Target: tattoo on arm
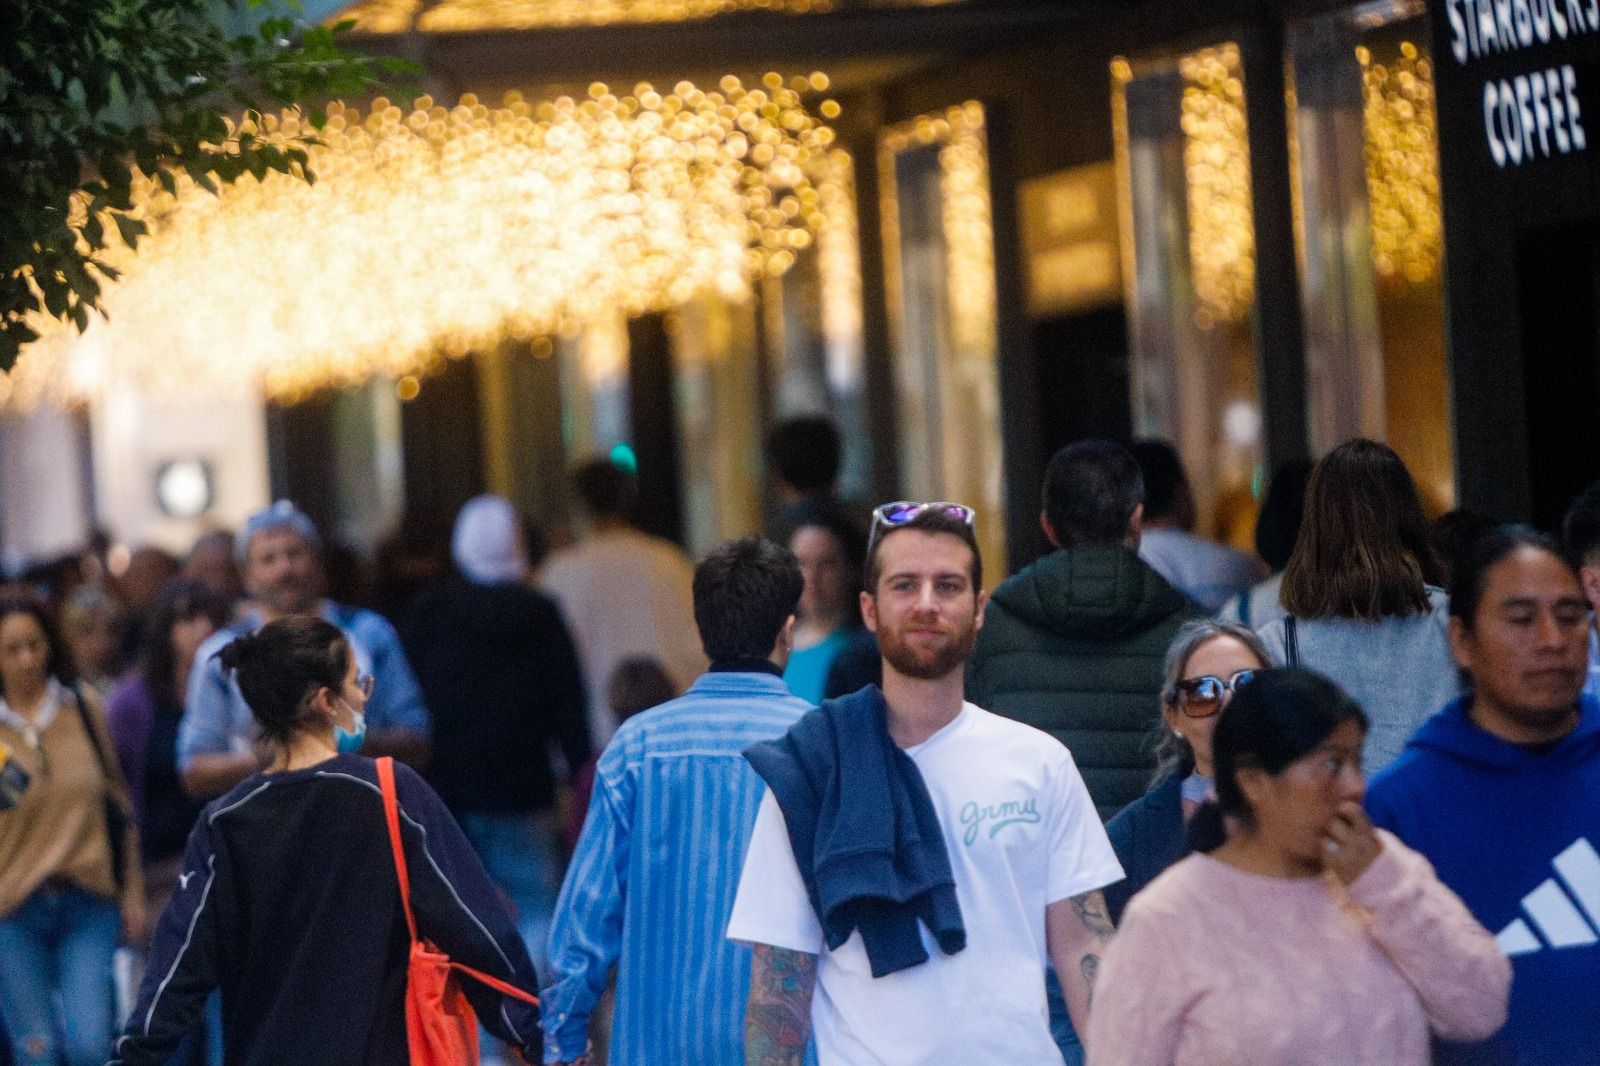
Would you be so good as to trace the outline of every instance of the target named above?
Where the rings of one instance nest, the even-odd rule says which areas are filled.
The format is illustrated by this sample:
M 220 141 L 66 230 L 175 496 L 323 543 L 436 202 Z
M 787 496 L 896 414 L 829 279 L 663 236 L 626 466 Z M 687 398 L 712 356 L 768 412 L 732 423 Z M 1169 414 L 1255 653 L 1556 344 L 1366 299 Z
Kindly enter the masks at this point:
M 745 1025 L 745 1066 L 800 1066 L 811 1027 L 811 1002 L 815 983 L 817 956 L 806 953 L 759 944 L 755 946 Z
M 1089 1000 L 1092 1006 L 1094 987 L 1100 965 L 1100 957 L 1095 954 L 1085 954 L 1080 961 L 1080 971 L 1087 987 Z
M 1071 898 L 1070 902 L 1074 914 L 1091 936 L 1089 948 L 1079 959 L 1079 969 L 1084 981 L 1088 997 L 1091 1002 L 1104 948 L 1114 934 L 1114 928 L 1101 891 L 1095 890 Z

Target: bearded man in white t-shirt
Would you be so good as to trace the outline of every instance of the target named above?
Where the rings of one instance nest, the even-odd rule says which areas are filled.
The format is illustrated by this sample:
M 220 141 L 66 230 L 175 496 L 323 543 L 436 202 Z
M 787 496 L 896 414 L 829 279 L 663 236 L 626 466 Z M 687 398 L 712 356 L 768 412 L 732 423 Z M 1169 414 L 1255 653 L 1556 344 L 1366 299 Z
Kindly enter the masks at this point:
M 951 504 L 890 504 L 876 510 L 860 609 L 882 652 L 888 737 L 917 766 L 939 821 L 966 935 L 965 948 L 946 955 L 922 925 L 918 926 L 929 960 L 875 979 L 859 930 L 830 950 L 794 853 L 781 808 L 770 791 L 763 797 L 727 935 L 755 948 L 745 1027 L 747 1064 L 800 1064 L 813 1031 L 819 1066 L 947 1064 L 990 1066 L 1060 1062 L 1049 1028 L 1044 973 L 1049 964 L 1061 975 L 1065 1003 L 1079 1032 L 1086 1031 L 1092 985 L 1113 930 L 1100 889 L 1122 878 L 1120 867 L 1068 750 L 1050 735 L 963 701 L 963 667 L 973 648 L 986 604 L 971 509 Z

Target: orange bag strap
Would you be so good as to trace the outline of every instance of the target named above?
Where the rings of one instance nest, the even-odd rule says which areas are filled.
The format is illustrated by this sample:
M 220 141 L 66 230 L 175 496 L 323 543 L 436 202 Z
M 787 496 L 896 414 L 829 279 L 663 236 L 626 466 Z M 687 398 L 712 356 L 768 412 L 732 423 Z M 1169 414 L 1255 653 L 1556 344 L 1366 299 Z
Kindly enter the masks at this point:
M 397 875 L 403 908 L 411 941 L 414 945 L 419 940 L 410 901 L 410 887 L 399 824 L 397 799 L 392 756 L 376 759 L 376 763 L 393 860 Z
M 411 940 L 415 945 L 419 940 L 410 901 L 410 888 L 399 824 L 398 809 L 392 757 L 383 757 L 376 760 L 376 764 L 383 801 L 386 822 L 404 910 Z M 451 959 L 449 965 L 502 994 L 507 995 L 535 1006 L 539 1006 L 539 998 L 513 985 Z

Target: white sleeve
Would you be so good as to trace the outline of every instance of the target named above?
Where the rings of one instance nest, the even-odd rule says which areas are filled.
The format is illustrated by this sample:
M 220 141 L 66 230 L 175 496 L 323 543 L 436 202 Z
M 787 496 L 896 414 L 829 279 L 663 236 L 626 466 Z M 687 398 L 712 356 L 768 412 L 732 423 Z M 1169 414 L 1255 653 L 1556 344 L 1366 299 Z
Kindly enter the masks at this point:
M 1086 787 L 1068 751 L 1063 747 L 1051 778 L 1049 838 L 1049 864 L 1046 878 L 1048 893 L 1047 902 L 1057 902 L 1122 880 L 1125 875 Z
M 763 797 L 749 845 L 727 933 L 729 940 L 750 944 L 760 944 L 817 955 L 824 952 L 825 939 L 795 859 L 781 809 L 769 789 Z

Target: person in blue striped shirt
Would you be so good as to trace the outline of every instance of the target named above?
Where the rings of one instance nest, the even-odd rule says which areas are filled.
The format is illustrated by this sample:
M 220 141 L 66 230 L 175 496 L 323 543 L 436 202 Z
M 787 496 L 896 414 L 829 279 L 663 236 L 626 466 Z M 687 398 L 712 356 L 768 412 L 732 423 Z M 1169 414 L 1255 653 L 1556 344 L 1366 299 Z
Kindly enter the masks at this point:
M 586 822 L 560 894 L 551 934 L 542 1007 L 546 1063 L 582 1063 L 586 1060 L 589 1022 L 613 965 L 618 967 L 616 1009 L 611 1033 L 610 1062 L 616 1066 L 741 1066 L 751 952 L 724 939 L 747 843 L 762 797 L 763 785 L 740 753 L 753 743 L 778 737 L 811 708 L 782 682 L 803 580 L 791 551 L 755 537 L 721 544 L 698 565 L 693 580 L 694 615 L 710 668 L 684 695 L 625 721 L 600 756 Z

